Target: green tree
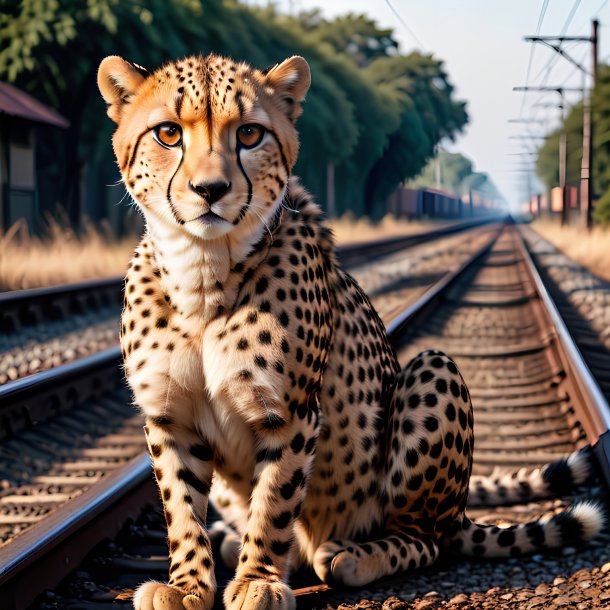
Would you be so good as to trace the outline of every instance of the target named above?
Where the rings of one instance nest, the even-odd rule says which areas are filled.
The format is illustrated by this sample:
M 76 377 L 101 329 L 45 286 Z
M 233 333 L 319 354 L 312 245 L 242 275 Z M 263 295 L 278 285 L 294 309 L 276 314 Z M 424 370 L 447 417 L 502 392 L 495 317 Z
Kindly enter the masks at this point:
M 340 16 L 329 22 L 321 18 L 319 9 L 305 13 L 301 13 L 298 18 L 304 28 L 315 32 L 317 38 L 329 44 L 335 49 L 347 55 L 361 68 L 370 64 L 374 59 L 398 54 L 398 41 L 394 38 L 392 29 L 382 29 L 371 19 L 365 16 L 351 13 L 344 16 Z
M 577 184 L 580 178 L 580 173 L 582 154 L 583 107 L 580 102 L 572 107 L 564 123 L 567 136 L 567 164 L 566 183 L 571 184 Z M 536 172 L 548 189 L 559 185 L 559 154 L 560 128 L 550 134 L 539 151 L 536 166 Z
M 106 111 L 97 90 L 95 72 L 103 56 L 115 53 L 150 69 L 166 60 L 187 54 L 216 52 L 243 59 L 264 68 L 298 52 L 312 65 L 313 81 L 299 125 L 302 146 L 296 172 L 323 203 L 328 163 L 335 165 L 337 209 L 382 214 L 385 197 L 399 182 L 419 172 L 441 138 L 453 136 L 467 121 L 463 103 L 453 101 L 453 90 L 439 60 L 418 54 L 401 56 L 391 30 L 380 28 L 370 19 L 352 14 L 327 22 L 315 11 L 293 18 L 277 13 L 274 8 L 253 8 L 233 0 L 104 0 L 26 0 L 5 3 L 9 7 L 0 17 L 0 78 L 8 79 L 64 114 L 72 122 L 67 134 L 55 133 L 43 152 L 50 189 L 76 219 L 80 209 L 81 173 L 84 165 L 104 168 L 105 184 L 117 178 L 110 144 L 111 122 L 102 119 Z M 92 198 L 96 189 L 88 188 Z
M 433 157 L 437 144 L 445 138 L 450 139 L 463 128 L 468 119 L 464 103 L 453 100 L 453 90 L 441 61 L 415 52 L 409 55 L 380 58 L 371 63 L 366 70 L 371 81 L 385 93 L 388 100 L 398 110 L 400 121 L 396 129 L 389 134 L 387 145 L 368 176 L 365 189 L 365 197 L 372 207 L 380 205 L 399 183 L 420 173 L 428 160 Z
M 602 224 L 610 224 L 610 65 L 599 65 L 598 75 L 592 98 L 592 106 L 594 130 L 593 149 L 594 153 L 593 180 L 595 195 L 599 197 L 594 214 L 595 220 Z M 580 179 L 582 151 L 583 106 L 581 102 L 572 107 L 565 120 L 563 126 L 567 135 L 567 169 L 566 180 L 568 184 L 578 184 Z M 559 185 L 559 148 L 560 130 L 558 129 L 551 133 L 539 150 L 536 166 L 538 175 L 549 189 Z
M 459 153 L 452 153 L 440 148 L 434 159 L 430 160 L 421 173 L 414 179 L 409 182 L 409 186 L 413 188 L 436 188 L 436 182 L 437 168 L 440 175 L 440 187 L 460 195 L 464 194 L 468 189 L 466 184 L 464 184 L 465 179 L 473 173 L 473 165 L 471 160 Z
M 82 168 L 86 159 L 103 156 L 111 159 L 110 136 L 112 128 L 109 121 L 101 120 L 106 112 L 97 90 L 95 74 L 101 58 L 110 54 L 120 54 L 142 65 L 156 65 L 173 56 L 186 54 L 190 40 L 202 35 L 201 29 L 195 26 L 195 20 L 202 17 L 202 7 L 198 2 L 151 0 L 145 4 L 131 0 L 89 0 L 78 2 L 71 0 L 24 0 L 10 3 L 9 10 L 0 14 L 0 78 L 5 78 L 56 109 L 70 120 L 70 126 L 66 133 L 52 133 L 52 141 L 42 153 L 47 157 L 42 164 L 42 181 L 46 170 L 57 175 L 57 198 L 63 205 L 73 222 L 77 221 L 80 208 L 79 200 Z M 217 3 L 206 3 L 205 12 L 212 13 Z

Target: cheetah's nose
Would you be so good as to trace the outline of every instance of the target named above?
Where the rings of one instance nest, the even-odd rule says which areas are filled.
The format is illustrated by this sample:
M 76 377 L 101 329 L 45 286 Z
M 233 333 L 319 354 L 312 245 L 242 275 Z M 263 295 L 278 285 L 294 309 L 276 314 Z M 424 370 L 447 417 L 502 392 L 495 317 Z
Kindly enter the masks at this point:
M 189 188 L 200 195 L 206 200 L 208 204 L 212 204 L 217 201 L 228 192 L 231 187 L 231 183 L 223 181 L 206 182 L 194 185 L 189 179 L 188 184 Z

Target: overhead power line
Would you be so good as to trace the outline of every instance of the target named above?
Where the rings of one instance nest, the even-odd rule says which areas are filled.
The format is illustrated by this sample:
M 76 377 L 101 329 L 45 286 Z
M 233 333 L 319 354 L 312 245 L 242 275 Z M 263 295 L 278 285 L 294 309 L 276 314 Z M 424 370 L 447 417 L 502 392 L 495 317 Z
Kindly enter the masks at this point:
M 426 50 L 423 44 L 409 25 L 405 21 L 393 6 L 389 0 L 386 0 L 386 3 L 390 9 L 403 26 L 421 49 Z
M 536 34 L 539 34 L 548 6 L 550 0 L 543 0 L 536 29 Z M 535 51 L 535 46 L 531 46 L 529 55 L 528 64 L 525 81 L 527 86 L 529 84 Z M 520 116 L 522 116 L 525 104 L 526 97 L 524 93 L 522 100 L 520 111 Z
M 562 40 L 574 17 L 581 3 L 581 0 L 576 0 L 567 16 L 563 26 L 562 27 L 560 35 L 556 38 L 559 42 L 559 48 L 557 49 L 558 53 L 551 56 L 536 78 L 536 81 L 544 71 L 545 75 L 542 80 L 542 84 L 546 85 L 551 74 L 552 69 L 556 64 L 559 58 L 565 51 L 562 47 L 563 43 L 570 41 L 568 40 Z
M 549 0 L 543 0 L 543 2 L 539 16 L 539 18 L 536 29 L 536 33 L 539 33 L 546 13 L 547 7 L 548 9 Z
M 572 21 L 581 3 L 581 0 L 575 0 L 571 10 L 567 17 L 563 27 L 561 31 L 560 36 L 562 36 L 566 33 L 568 28 Z

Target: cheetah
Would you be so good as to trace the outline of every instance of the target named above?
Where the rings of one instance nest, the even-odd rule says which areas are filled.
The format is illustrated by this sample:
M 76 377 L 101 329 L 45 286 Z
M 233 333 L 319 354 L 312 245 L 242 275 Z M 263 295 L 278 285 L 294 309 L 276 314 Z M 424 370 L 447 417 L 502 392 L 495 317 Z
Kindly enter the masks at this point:
M 548 520 L 501 529 L 474 524 L 465 516 L 473 449 L 473 412 L 468 389 L 455 363 L 446 354 L 431 350 L 422 353 L 401 370 L 383 324 L 363 290 L 338 264 L 333 239 L 320 208 L 291 174 L 299 148 L 295 125 L 311 82 L 306 60 L 295 55 L 265 71 L 214 54 L 172 61 L 151 73 L 116 56 L 102 60 L 97 81 L 111 118 L 117 125 L 112 142 L 124 183 L 144 216 L 147 228 L 127 271 L 120 336 L 125 370 L 136 404 L 146 416 L 145 433 L 165 512 L 170 558 L 169 581 L 143 583 L 133 596 L 136 610 L 179 608 L 208 610 L 213 607 L 216 587 L 210 537 L 220 530 L 205 523 L 210 499 L 223 517 L 222 559 L 236 571 L 223 596 L 228 610 L 294 610 L 296 601 L 287 581 L 291 569 L 311 567 L 322 581 L 338 586 L 361 586 L 383 576 L 432 564 L 443 548 L 452 547 L 469 555 L 507 556 L 593 537 L 603 525 L 603 513 L 595 505 L 581 504 Z

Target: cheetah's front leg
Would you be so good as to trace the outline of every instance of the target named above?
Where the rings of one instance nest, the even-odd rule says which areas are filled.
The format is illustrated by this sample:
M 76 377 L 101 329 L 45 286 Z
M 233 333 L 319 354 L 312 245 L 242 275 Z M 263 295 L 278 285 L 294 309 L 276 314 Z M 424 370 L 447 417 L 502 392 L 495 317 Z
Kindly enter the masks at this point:
M 147 582 L 139 587 L 134 597 L 135 610 L 210 610 L 213 605 L 216 586 L 211 548 L 205 525 L 209 492 L 212 478 L 212 450 L 196 434 L 178 427 L 166 418 L 148 418 L 145 430 L 156 477 L 162 496 L 167 526 L 170 558 L 169 581 L 167 585 L 157 582 Z
M 242 549 L 235 578 L 228 586 L 224 594 L 225 607 L 229 610 L 293 610 L 296 605 L 292 590 L 285 584 L 289 571 L 290 553 L 294 535 L 294 521 L 300 512 L 313 459 L 318 419 L 317 400 L 312 399 L 294 409 L 291 420 L 274 429 L 261 430 L 257 438 L 259 448 L 254 476 L 254 483 L 246 532 L 242 541 Z

